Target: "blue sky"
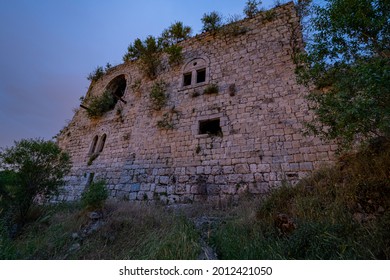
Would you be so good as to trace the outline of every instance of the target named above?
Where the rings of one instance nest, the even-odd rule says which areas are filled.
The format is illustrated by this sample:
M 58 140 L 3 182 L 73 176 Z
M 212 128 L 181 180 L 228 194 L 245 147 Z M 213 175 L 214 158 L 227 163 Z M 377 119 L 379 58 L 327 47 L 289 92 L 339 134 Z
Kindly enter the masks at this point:
M 139 1 L 131 0 L 0 0 L 0 147 L 12 146 L 15 140 L 26 138 L 38 138 L 50 139 L 73 117 L 73 108 L 79 107 L 79 97 L 85 95 L 89 82 L 86 78 L 98 65 L 104 66 L 109 61 L 113 66 L 122 63 L 122 56 L 126 52 L 127 46 L 137 38 L 145 39 L 149 35 L 158 36 L 166 28 L 176 21 L 180 21 L 192 27 L 194 35 L 200 32 L 202 25 L 200 20 L 203 14 L 213 11 L 218 11 L 226 17 L 242 13 L 246 0 L 163 0 L 148 0 Z M 263 8 L 273 7 L 275 0 L 263 0 Z

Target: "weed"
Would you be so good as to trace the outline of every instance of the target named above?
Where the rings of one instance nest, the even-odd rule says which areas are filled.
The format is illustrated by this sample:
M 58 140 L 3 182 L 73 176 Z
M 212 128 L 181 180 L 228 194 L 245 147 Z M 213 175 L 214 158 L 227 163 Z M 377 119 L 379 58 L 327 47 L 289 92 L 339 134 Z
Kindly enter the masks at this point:
M 209 85 L 205 88 L 203 93 L 206 94 L 215 94 L 219 92 L 219 88 L 218 85 L 214 84 L 211 84 Z
M 117 101 L 115 97 L 108 91 L 104 91 L 102 95 L 97 97 L 91 97 L 86 100 L 87 106 L 88 104 L 87 113 L 88 117 L 93 118 L 97 118 L 102 116 L 107 112 L 111 110 L 115 107 Z
M 93 161 L 98 157 L 99 153 L 95 153 L 91 155 L 87 163 L 88 166 L 92 165 Z
M 172 115 L 168 113 L 164 113 L 163 116 L 163 118 L 161 120 L 157 121 L 157 127 L 161 129 L 169 130 L 174 129 L 174 123 L 173 125 Z
M 149 96 L 152 104 L 152 108 L 155 110 L 159 111 L 160 110 L 165 106 L 167 102 L 166 85 L 164 81 L 160 80 L 161 81 L 156 81 L 153 85 Z
M 82 195 L 81 200 L 82 204 L 86 209 L 93 210 L 101 210 L 103 207 L 105 201 L 108 197 L 108 192 L 106 188 L 106 184 L 105 181 L 100 181 L 96 182 L 92 182 L 87 188 Z
M 104 76 L 105 72 L 103 68 L 104 67 L 99 66 L 95 68 L 95 70 L 88 75 L 87 79 L 92 82 L 96 82 L 97 81 Z

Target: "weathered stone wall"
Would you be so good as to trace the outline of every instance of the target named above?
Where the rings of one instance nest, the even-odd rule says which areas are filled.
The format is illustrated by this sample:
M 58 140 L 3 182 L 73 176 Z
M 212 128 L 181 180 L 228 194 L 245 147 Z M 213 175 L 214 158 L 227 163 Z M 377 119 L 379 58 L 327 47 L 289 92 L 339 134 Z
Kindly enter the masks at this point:
M 293 4 L 289 3 L 268 12 L 259 14 L 256 18 L 244 20 L 213 34 L 201 34 L 182 43 L 184 59 L 183 65 L 171 68 L 165 59 L 156 80 L 165 81 L 169 95 L 167 104 L 159 111 L 152 109 L 149 96 L 150 90 L 155 81 L 145 78 L 134 61 L 117 66 L 90 87 L 87 97 L 100 95 L 115 77 L 124 75 L 127 85 L 123 98 L 127 103 L 118 102 L 114 110 L 108 112 L 98 120 L 90 120 L 83 108 L 78 111 L 69 125 L 58 138 L 59 145 L 69 152 L 73 160 L 73 168 L 65 191 L 60 199 L 72 200 L 78 198 L 94 174 L 95 179 L 105 179 L 112 196 L 135 200 L 161 200 L 165 202 L 185 202 L 207 200 L 216 202 L 237 200 L 240 194 L 246 193 L 261 194 L 285 180 L 294 182 L 323 163 L 329 162 L 336 147 L 324 144 L 318 138 L 302 136 L 303 122 L 311 119 L 305 97 L 307 89 L 297 84 L 292 58 L 293 50 L 301 41 L 299 23 Z M 106 133 L 106 140 L 102 152 L 89 164 L 91 146 L 96 135 L 100 138 Z M 214 119 L 219 121 L 221 131 L 212 135 L 199 131 L 200 122 Z M 200 68 L 206 68 L 205 82 L 196 83 L 196 71 Z M 218 84 L 219 93 L 203 94 L 204 89 L 211 84 Z M 192 85 L 183 86 L 185 73 L 192 73 Z M 163 128 L 157 122 L 166 119 L 174 127 Z

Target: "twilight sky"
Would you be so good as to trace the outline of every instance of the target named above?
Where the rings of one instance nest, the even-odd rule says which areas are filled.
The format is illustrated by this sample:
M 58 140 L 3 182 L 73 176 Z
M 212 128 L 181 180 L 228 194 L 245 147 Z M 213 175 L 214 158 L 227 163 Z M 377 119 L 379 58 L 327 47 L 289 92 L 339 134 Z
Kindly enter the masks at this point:
M 176 21 L 181 21 L 193 29 L 192 35 L 199 34 L 202 27 L 201 18 L 205 12 L 218 11 L 226 17 L 242 13 L 246 0 L 144 0 L 140 1 L 130 0 L 0 0 L 0 147 L 12 146 L 14 141 L 24 138 L 38 138 L 51 139 L 73 116 L 73 108 L 79 107 L 79 97 L 85 95 L 90 82 L 86 78 L 98 65 L 104 66 L 108 61 L 113 65 L 120 64 L 129 44 L 137 38 L 144 39 L 149 35 L 159 36 L 163 30 Z M 263 0 L 263 7 L 268 9 L 273 6 L 274 0 Z

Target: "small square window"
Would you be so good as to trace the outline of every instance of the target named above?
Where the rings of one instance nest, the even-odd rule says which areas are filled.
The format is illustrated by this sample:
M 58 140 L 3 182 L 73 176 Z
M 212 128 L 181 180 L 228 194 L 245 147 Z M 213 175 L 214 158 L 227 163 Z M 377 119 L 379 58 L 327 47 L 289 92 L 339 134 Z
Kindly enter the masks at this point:
M 183 86 L 186 86 L 191 85 L 192 79 L 192 74 L 191 72 L 189 73 L 185 73 L 183 76 Z
M 196 71 L 197 75 L 197 83 L 201 83 L 206 81 L 206 69 L 204 68 L 205 69 L 201 69 Z
M 199 121 L 199 134 L 205 134 L 217 136 L 222 136 L 222 130 L 220 126 L 220 119 L 211 119 L 213 120 L 209 120 Z

